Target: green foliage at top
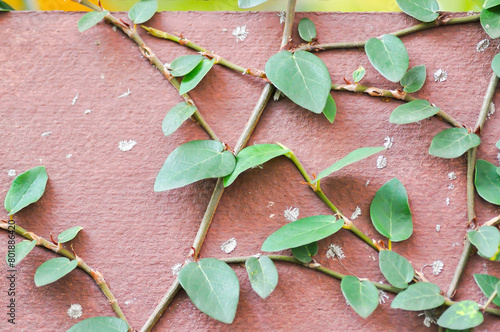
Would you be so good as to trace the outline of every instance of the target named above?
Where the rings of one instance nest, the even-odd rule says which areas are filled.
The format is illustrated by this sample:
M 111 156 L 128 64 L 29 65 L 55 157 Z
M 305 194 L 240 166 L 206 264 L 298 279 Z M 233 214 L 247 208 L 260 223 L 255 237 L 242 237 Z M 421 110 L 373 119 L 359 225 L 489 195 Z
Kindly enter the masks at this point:
M 381 37 L 381 39 L 377 38 L 370 38 L 365 45 L 365 51 L 371 63 L 377 71 L 387 79 L 393 82 L 399 82 L 405 74 L 409 66 L 409 57 L 406 49 L 402 41 L 394 35 L 386 34 Z
M 479 325 L 483 322 L 484 318 L 482 314 L 479 310 L 479 307 L 477 303 L 469 300 L 465 300 L 454 304 L 445 311 L 441 316 L 437 322 L 439 326 L 451 329 L 463 330 L 475 327 Z
M 158 8 L 158 0 L 141 0 L 134 4 L 130 10 L 128 14 L 130 20 L 136 24 L 141 24 L 147 21 L 153 17 L 156 12 Z
M 398 5 L 402 11 L 411 16 L 423 22 L 430 22 L 435 20 L 439 15 L 437 12 L 439 9 L 439 5 L 436 0 L 396 0 Z
M 249 8 L 254 7 L 267 1 L 269 0 L 238 0 L 238 6 L 241 8 Z
M 442 131 L 436 135 L 433 139 L 429 150 L 429 154 L 438 157 L 450 159 L 459 157 L 465 153 L 468 150 L 479 145 L 482 140 L 475 133 L 471 133 L 465 128 L 450 128 Z
M 93 11 L 86 13 L 78 22 L 78 28 L 80 32 L 82 32 L 94 26 L 102 20 L 103 20 L 105 16 L 110 12 L 108 11 Z
M 12 183 L 4 201 L 4 207 L 10 215 L 14 214 L 29 205 L 39 200 L 44 193 L 48 177 L 44 166 L 37 166 L 17 176 Z
M 8 4 L 3 1 L 0 0 L 0 12 L 7 11 L 14 11 L 14 8 L 12 7 Z
M 402 79 L 401 78 L 400 84 L 404 87 L 403 91 L 409 93 L 413 93 L 419 91 L 423 86 L 425 82 L 426 78 L 426 65 L 421 65 L 412 68 L 406 72 Z
M 480 16 L 480 21 L 483 28 L 489 36 L 493 39 L 500 37 L 500 6 L 482 10 Z
M 127 332 L 129 329 L 128 325 L 125 321 L 121 319 L 116 317 L 111 317 L 102 316 L 98 317 L 94 317 L 86 319 L 77 323 L 70 328 L 67 332 L 90 332 L 88 331 L 97 332 Z
M 371 282 L 366 280 L 360 281 L 356 276 L 345 276 L 341 282 L 341 289 L 344 296 L 351 306 L 361 317 L 366 318 L 371 315 L 378 305 L 379 292 Z
M 487 9 L 500 5 L 500 0 L 485 0 L 483 6 L 483 8 Z
M 245 264 L 249 279 L 251 283 L 253 289 L 260 297 L 264 299 L 268 297 L 276 287 L 278 283 L 278 273 L 276 268 L 273 262 L 270 258 L 266 256 L 259 257 L 261 258 L 252 257 L 247 260 Z
M 308 18 L 302 18 L 298 26 L 298 31 L 301 38 L 305 41 L 310 42 L 316 38 L 317 34 L 316 27 L 313 21 Z

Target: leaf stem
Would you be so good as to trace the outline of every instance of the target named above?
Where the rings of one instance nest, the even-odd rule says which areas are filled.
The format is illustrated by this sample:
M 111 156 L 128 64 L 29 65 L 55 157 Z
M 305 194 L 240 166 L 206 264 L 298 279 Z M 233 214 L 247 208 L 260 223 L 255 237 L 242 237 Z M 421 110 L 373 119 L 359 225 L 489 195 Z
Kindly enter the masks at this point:
M 486 120 L 490 105 L 492 101 L 499 79 L 497 75 L 493 73 L 490 80 L 483 102 L 476 124 L 474 128 L 474 132 L 479 133 L 482 131 L 484 124 Z
M 481 309 L 483 310 L 483 312 L 485 311 L 495 298 L 496 297 L 498 293 L 497 294 L 497 290 L 495 287 L 495 289 L 488 299 L 486 303 L 483 305 Z

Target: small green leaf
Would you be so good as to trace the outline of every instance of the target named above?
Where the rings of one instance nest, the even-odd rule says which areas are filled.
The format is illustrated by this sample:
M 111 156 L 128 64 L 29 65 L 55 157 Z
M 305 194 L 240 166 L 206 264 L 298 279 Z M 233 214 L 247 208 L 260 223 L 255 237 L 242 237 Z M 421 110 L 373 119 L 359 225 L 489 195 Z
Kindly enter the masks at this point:
M 318 251 L 318 246 L 317 242 L 312 242 L 312 243 L 298 247 L 294 248 L 292 248 L 292 255 L 298 260 L 304 263 L 308 263 L 312 261 L 312 256 L 316 255 Z
M 313 21 L 308 18 L 302 18 L 298 26 L 298 31 L 301 38 L 305 41 L 310 42 L 317 37 L 317 34 L 315 25 Z
M 470 241 L 478 250 L 480 254 L 485 257 L 489 258 L 493 257 L 496 253 L 499 247 L 500 243 L 500 232 L 496 227 L 492 226 L 482 226 L 476 231 L 471 231 L 467 233 L 467 235 Z
M 499 150 L 500 148 L 500 140 L 496 143 L 496 146 Z
M 163 121 L 162 126 L 162 130 L 165 136 L 169 136 L 179 128 L 183 124 L 185 120 L 189 119 L 196 111 L 196 107 L 185 102 L 181 102 L 175 106 L 168 112 Z
M 227 264 L 219 260 L 211 258 L 206 258 L 196 262 L 192 262 L 184 266 L 178 275 L 179 281 L 191 300 L 199 310 L 211 317 L 224 323 L 229 324 L 233 322 L 238 304 L 240 287 L 236 274 Z
M 89 12 L 82 17 L 78 22 L 78 28 L 80 32 L 82 32 L 94 26 L 102 20 L 103 20 L 105 16 L 110 12 L 106 10 L 107 11 L 99 11 L 101 12 L 93 11 Z
M 474 274 L 474 278 L 479 287 L 487 298 L 489 298 L 493 293 L 495 289 L 500 283 L 500 279 L 494 276 L 485 274 Z M 498 293 L 498 295 L 493 299 L 493 303 L 498 306 L 500 306 L 500 293 Z
M 413 231 L 412 215 L 409 207 L 407 191 L 401 182 L 397 178 L 393 178 L 381 187 L 377 192 L 370 206 L 370 214 L 372 222 L 378 232 L 393 242 L 398 242 L 408 239 L 411 235 Z
M 315 183 L 325 177 L 351 164 L 371 156 L 384 150 L 384 147 L 365 147 L 353 151 L 346 156 L 318 174 L 317 178 L 310 183 Z
M 371 315 L 378 305 L 379 292 L 371 282 L 366 280 L 360 281 L 357 277 L 351 276 L 345 276 L 341 282 L 341 289 L 344 296 L 351 306 L 361 317 L 366 318 Z
M 419 282 L 409 286 L 407 289 L 399 293 L 394 299 L 391 305 L 391 308 L 412 311 L 416 311 L 427 310 L 439 307 L 445 302 L 445 298 L 441 294 L 440 286 L 427 282 Z
M 323 111 L 324 116 L 325 116 L 330 123 L 333 123 L 336 116 L 337 110 L 337 109 L 335 101 L 331 95 L 332 94 L 329 94 L 325 107 Z
M 329 215 L 319 215 L 300 219 L 296 221 L 285 225 L 272 234 L 267 238 L 262 246 L 262 251 L 270 252 L 293 248 L 308 244 L 325 238 L 335 233 L 343 227 L 344 223 L 344 219 L 339 219 L 337 220 L 335 216 Z
M 489 202 L 493 204 L 500 205 L 500 176 L 497 172 L 497 167 L 493 164 L 485 160 L 479 159 L 476 164 L 475 183 L 476 189 L 479 195 L 484 199 Z
M 451 329 L 463 330 L 475 327 L 481 324 L 484 319 L 482 314 L 479 310 L 479 307 L 475 301 L 466 300 L 454 304 L 443 313 L 439 319 L 437 323 L 439 326 Z
M 484 5 L 483 3 L 483 8 L 488 9 L 494 7 L 498 5 L 500 5 L 500 0 L 485 0 Z
M 3 1 L 0 0 L 0 12 L 5 11 L 14 11 L 15 9 L 8 4 Z
M 155 191 L 163 191 L 181 187 L 203 179 L 223 177 L 234 171 L 236 159 L 232 153 L 224 150 L 223 144 L 217 141 L 209 140 L 200 140 L 186 143 L 178 147 L 169 155 L 157 176 L 154 186 Z
M 398 37 L 387 34 L 381 37 L 381 39 L 375 38 L 370 38 L 367 42 L 365 48 L 366 53 L 371 63 L 377 71 L 379 71 L 384 77 L 393 82 L 399 82 L 405 74 L 409 66 L 409 57 L 406 49 L 402 41 Z
M 439 6 L 436 0 L 396 0 L 401 10 L 407 14 L 423 22 L 431 22 L 437 19 L 439 15 L 437 12 L 439 10 Z
M 325 107 L 332 83 L 328 69 L 321 59 L 315 55 L 305 51 L 298 51 L 294 53 L 287 51 L 282 51 L 272 56 L 267 62 L 265 68 L 266 75 L 269 80 L 292 101 L 298 105 L 318 114 L 322 113 Z
M 427 100 L 415 100 L 401 105 L 396 108 L 392 113 L 390 117 L 390 122 L 396 124 L 407 124 L 417 122 L 423 120 L 432 116 L 436 114 L 440 111 L 440 108 L 432 106 Z
M 35 273 L 34 280 L 37 287 L 43 286 L 49 284 L 58 280 L 66 275 L 76 268 L 78 264 L 77 260 L 70 260 L 65 257 L 60 257 L 51 259 L 45 262 L 39 266 Z
M 5 198 L 4 205 L 5 208 L 9 213 L 11 215 L 19 211 L 25 207 L 39 200 L 44 193 L 48 177 L 44 166 L 37 166 L 17 176 L 12 183 L 10 188 Z
M 429 154 L 434 156 L 448 159 L 460 157 L 462 155 L 468 150 L 479 145 L 481 141 L 478 135 L 471 133 L 465 128 L 450 128 L 442 131 L 435 136 L 432 141 L 429 150 Z
M 12 267 L 16 265 L 24 259 L 32 250 L 36 245 L 37 240 L 29 241 L 25 240 L 18 243 L 14 246 L 14 250 L 8 250 L 8 252 L 6 258 L 7 266 Z
M 213 66 L 215 62 L 215 59 L 209 60 L 204 58 L 197 66 L 182 79 L 179 91 L 180 96 L 187 93 L 196 87 L 200 82 L 203 79 Z
M 493 70 L 498 77 L 500 77 L 500 53 L 498 53 L 493 59 L 491 65 L 492 70 Z M 497 142 L 497 148 L 498 146 L 499 142 L 498 144 Z
M 136 24 L 141 24 L 151 19 L 156 12 L 158 7 L 158 0 L 140 0 L 139 2 L 135 3 L 129 11 L 128 15 L 131 21 L 132 21 Z
M 198 54 L 199 55 L 186 55 L 175 59 L 170 65 L 171 70 L 171 74 L 176 77 L 182 76 L 186 75 L 196 68 L 204 58 L 202 55 Z
M 264 299 L 268 297 L 276 287 L 278 283 L 278 273 L 273 261 L 266 256 L 259 257 L 261 258 L 252 257 L 247 260 L 245 264 L 249 279 L 251 283 L 253 289 L 260 297 Z
M 482 9 L 480 16 L 480 21 L 483 28 L 488 35 L 493 39 L 500 37 L 500 6 L 488 9 Z
M 364 78 L 366 71 L 364 67 L 360 66 L 357 70 L 353 72 L 353 79 L 355 83 L 357 83 L 361 81 Z
M 291 150 L 284 149 L 280 146 L 275 144 L 259 144 L 247 147 L 240 151 L 236 157 L 236 165 L 233 172 L 225 177 L 224 178 L 224 186 L 226 187 L 230 185 L 235 181 L 239 174 L 251 168 L 264 163 L 272 159 L 285 154 Z
M 129 329 L 128 324 L 123 320 L 119 318 L 115 317 L 109 317 L 102 316 L 98 317 L 94 317 L 86 319 L 77 323 L 70 328 L 67 332 L 90 332 L 88 331 L 97 332 L 127 332 Z
M 58 243 L 64 243 L 73 240 L 79 232 L 79 231 L 83 229 L 84 228 L 80 226 L 76 226 L 61 232 L 58 236 Z
M 379 266 L 382 273 L 389 283 L 395 287 L 399 288 L 404 289 L 408 287 L 408 283 L 413 279 L 415 273 L 413 268 L 407 259 L 400 255 L 392 251 L 386 250 L 381 250 L 379 254 Z
M 404 87 L 404 92 L 413 93 L 419 91 L 423 86 L 425 82 L 426 78 L 426 65 L 421 65 L 412 68 L 408 70 L 399 83 Z
M 269 0 L 238 0 L 238 6 L 241 8 L 249 8 L 254 7 L 267 1 Z

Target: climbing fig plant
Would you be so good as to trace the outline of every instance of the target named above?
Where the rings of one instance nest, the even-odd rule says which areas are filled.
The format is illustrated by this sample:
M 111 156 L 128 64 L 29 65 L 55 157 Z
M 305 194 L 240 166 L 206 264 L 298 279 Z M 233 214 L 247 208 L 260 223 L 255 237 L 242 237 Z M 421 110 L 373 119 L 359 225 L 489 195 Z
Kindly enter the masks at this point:
M 410 56 L 400 36 L 434 27 L 479 21 L 490 38 L 500 38 L 500 1 L 486 0 L 479 15 L 450 18 L 439 11 L 439 2 L 434 0 L 396 0 L 401 10 L 422 23 L 410 29 L 393 32 L 369 39 L 363 43 L 343 44 L 344 48 L 364 47 L 364 55 L 374 69 L 390 82 L 400 84 L 394 91 L 360 85 L 366 74 L 365 68 L 354 63 L 351 83 L 333 85 L 328 66 L 313 51 L 324 51 L 342 46 L 317 43 L 321 32 L 310 18 L 304 18 L 294 26 L 295 0 L 281 1 L 288 3 L 282 43 L 267 61 L 264 70 L 248 69 L 232 63 L 186 39 L 145 25 L 157 12 L 158 0 L 140 0 L 133 5 L 128 14 L 129 22 L 116 18 L 107 10 L 86 0 L 74 0 L 92 10 L 79 20 L 77 27 L 81 33 L 104 20 L 122 31 L 138 45 L 143 55 L 167 78 L 183 100 L 166 113 L 163 123 L 158 125 L 167 137 L 182 128 L 184 122 L 193 118 L 209 135 L 211 139 L 191 141 L 180 145 L 166 157 L 163 166 L 158 165 L 158 173 L 152 191 L 163 192 L 207 179 L 219 179 L 191 251 L 169 291 L 145 324 L 142 331 L 150 331 L 180 288 L 184 289 L 192 302 L 201 312 L 223 323 L 231 324 L 237 313 L 240 294 L 240 281 L 229 263 L 244 263 L 248 279 L 254 292 L 263 299 L 271 296 L 279 283 L 279 269 L 274 261 L 288 262 L 321 272 L 341 281 L 335 285 L 355 313 L 366 319 L 378 308 L 382 292 L 396 293 L 390 307 L 396 310 L 417 311 L 437 310 L 439 327 L 451 330 L 465 330 L 480 326 L 485 313 L 500 316 L 500 310 L 491 307 L 500 305 L 500 281 L 496 276 L 474 273 L 474 280 L 487 299 L 483 305 L 468 299 L 456 303 L 452 299 L 470 254 L 477 253 L 483 260 L 500 261 L 500 216 L 480 226 L 474 223 L 474 190 L 484 200 L 494 205 L 500 205 L 500 167 L 486 160 L 477 159 L 476 155 L 488 109 L 500 75 L 500 59 L 498 54 L 491 63 L 492 77 L 475 127 L 467 127 L 429 101 L 411 95 L 424 87 L 427 74 L 425 63 L 410 68 Z M 468 222 L 471 228 L 464 236 L 466 244 L 448 292 L 431 282 L 402 255 L 393 250 L 393 243 L 411 239 L 414 229 L 414 219 L 410 203 L 412 194 L 398 178 L 391 179 L 378 189 L 370 204 L 370 216 L 373 228 L 380 236 L 378 240 L 371 239 L 337 208 L 321 189 L 322 179 L 336 176 L 335 172 L 378 154 L 388 147 L 361 146 L 338 160 L 334 160 L 315 176 L 311 177 L 292 150 L 277 142 L 245 146 L 271 94 L 277 99 L 282 95 L 307 111 L 324 116 L 333 124 L 338 111 L 332 91 L 364 92 L 374 96 L 399 99 L 406 102 L 394 108 L 387 121 L 397 125 L 405 125 L 421 121 L 433 116 L 439 117 L 452 126 L 429 138 L 428 154 L 439 158 L 452 159 L 468 154 Z M 332 213 L 324 215 L 310 215 L 286 224 L 268 235 L 262 244 L 260 253 L 238 258 L 199 258 L 199 252 L 224 188 L 233 185 L 241 174 L 275 158 L 281 158 L 294 164 L 307 184 Z M 2 228 L 28 239 L 9 246 L 6 262 L 10 267 L 17 266 L 38 244 L 63 256 L 48 260 L 39 266 L 34 276 L 35 286 L 42 287 L 61 279 L 78 267 L 88 273 L 105 294 L 118 317 L 94 317 L 78 322 L 68 331 L 122 331 L 133 330 L 101 274 L 87 265 L 76 253 L 65 248 L 84 228 L 76 225 L 47 240 L 17 226 L 12 231 L 13 215 L 37 202 L 43 195 L 48 177 L 45 167 L 37 166 L 16 177 L 4 199 L 4 206 L 10 219 Z M 188 93 L 200 83 L 215 65 L 221 65 L 263 81 L 266 85 L 245 130 L 234 148 L 221 141 L 206 122 Z M 345 275 L 322 266 L 314 259 L 318 252 L 318 242 L 344 229 L 349 231 L 378 252 L 379 268 L 387 283 L 375 282 L 356 275 Z M 138 35 L 137 30 L 143 28 L 153 36 L 173 41 L 200 52 L 196 54 L 185 54 L 164 65 Z M 237 0 L 240 8 L 252 8 L 267 0 Z M 295 46 L 290 37 L 295 27 L 303 43 Z M 13 10 L 0 0 L 0 11 Z M 272 254 L 283 251 L 289 255 Z M 500 149 L 500 140 L 495 146 Z

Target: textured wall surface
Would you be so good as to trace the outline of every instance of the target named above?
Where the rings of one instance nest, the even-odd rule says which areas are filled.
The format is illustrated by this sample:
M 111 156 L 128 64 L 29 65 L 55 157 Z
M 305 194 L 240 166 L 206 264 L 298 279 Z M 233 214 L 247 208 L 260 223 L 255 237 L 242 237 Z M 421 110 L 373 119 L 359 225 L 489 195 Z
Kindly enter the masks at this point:
M 0 197 L 2 202 L 13 178 L 7 174 L 12 168 L 18 173 L 38 165 L 46 165 L 50 179 L 42 199 L 15 216 L 18 224 L 46 238 L 78 224 L 85 228 L 72 243 L 75 250 L 90 266 L 102 272 L 132 325 L 139 330 L 174 278 L 170 267 L 185 260 L 216 181 L 208 180 L 159 194 L 152 191 L 155 177 L 169 153 L 186 141 L 208 138 L 204 131 L 190 120 L 168 139 L 162 134 L 161 123 L 167 111 L 183 99 L 141 55 L 135 44 L 105 23 L 80 34 L 75 26 L 82 13 L 24 13 L 0 14 Z M 436 277 L 428 267 L 423 270 L 427 278 L 446 290 L 457 264 L 466 230 L 466 157 L 448 160 L 427 155 L 432 136 L 448 126 L 437 118 L 402 126 L 388 123 L 390 112 L 401 103 L 345 92 L 333 92 L 339 110 L 334 124 L 289 102 L 286 98 L 269 103 L 249 144 L 280 142 L 293 150 L 310 173 L 317 173 L 356 148 L 382 145 L 386 136 L 394 137 L 394 147 L 381 153 L 388 159 L 387 168 L 376 169 L 376 156 L 359 162 L 322 181 L 323 190 L 347 216 L 359 206 L 363 213 L 354 222 L 372 238 L 382 239 L 370 224 L 369 205 L 376 191 L 391 178 L 398 177 L 408 190 L 414 221 L 414 234 L 409 240 L 394 245 L 394 249 L 409 259 L 417 270 L 438 259 L 444 262 L 443 272 Z M 244 267 L 234 266 L 241 283 L 240 303 L 233 325 L 223 325 L 198 311 L 182 290 L 158 323 L 156 330 L 333 330 L 337 331 L 428 330 L 418 313 L 390 310 L 390 301 L 380 305 L 372 316 L 364 320 L 345 304 L 338 281 L 317 272 L 284 263 L 277 263 L 280 280 L 275 292 L 264 301 L 252 291 Z M 257 254 L 264 239 L 286 222 L 282 211 L 297 206 L 302 217 L 330 212 L 302 181 L 292 162 L 282 157 L 246 172 L 224 193 L 200 256 L 223 257 Z M 491 73 L 490 64 L 499 43 L 494 40 L 485 52 L 476 52 L 476 44 L 487 36 L 477 23 L 429 30 L 402 38 L 410 54 L 410 66 L 426 64 L 428 73 L 426 86 L 416 95 L 429 100 L 470 127 L 475 123 Z M 267 59 L 278 51 L 282 30 L 277 13 L 211 13 L 187 12 L 157 14 L 149 25 L 177 33 L 245 67 L 263 68 Z M 100 290 L 84 272 L 78 269 L 55 283 L 37 289 L 32 278 L 39 265 L 56 254 L 37 247 L 18 267 L 16 331 L 63 331 L 76 322 L 65 314 L 72 302 L 83 305 L 83 318 L 114 314 Z M 263 87 L 263 81 L 216 66 L 191 94 L 203 115 L 224 142 L 233 147 Z M 379 14 L 299 13 L 297 21 L 306 15 L 316 22 L 320 42 L 362 40 L 417 23 L 403 14 Z M 378 268 L 377 253 L 344 229 L 321 242 L 317 261 L 332 269 L 377 281 L 385 280 Z M 363 84 L 387 88 L 397 88 L 374 70 L 362 49 L 319 52 L 329 69 L 334 83 L 340 83 L 361 64 L 368 70 Z M 485 300 L 474 282 L 472 273 L 500 274 L 499 266 L 475 256 L 471 260 L 455 299 Z M 495 143 L 500 137 L 500 117 L 496 113 L 486 124 L 478 157 L 497 163 Z M 140 32 L 161 60 L 167 62 L 193 51 L 167 41 L 154 39 Z M 500 213 L 500 209 L 477 197 L 477 215 L 481 223 Z M 327 246 L 333 243 L 342 246 L 346 257 L 342 262 L 326 258 Z M 229 255 L 221 251 L 220 245 L 235 236 L 239 246 Z M 244 41 L 237 43 L 232 30 L 245 24 L 250 33 Z M 0 308 L 7 305 L 7 280 L 0 277 Z M 445 82 L 434 82 L 432 73 L 441 68 L 450 74 Z M 118 142 L 132 139 L 138 143 L 129 151 L 119 151 Z M 7 233 L 0 235 L 0 257 L 6 253 Z M 10 329 L 4 311 L 0 309 L 0 330 Z M 492 330 L 497 319 L 487 315 L 483 330 Z M 446 175 L 454 171 L 459 178 L 451 182 Z M 128 97 L 116 98 L 131 89 Z M 2 277 L 8 267 L 0 267 Z

